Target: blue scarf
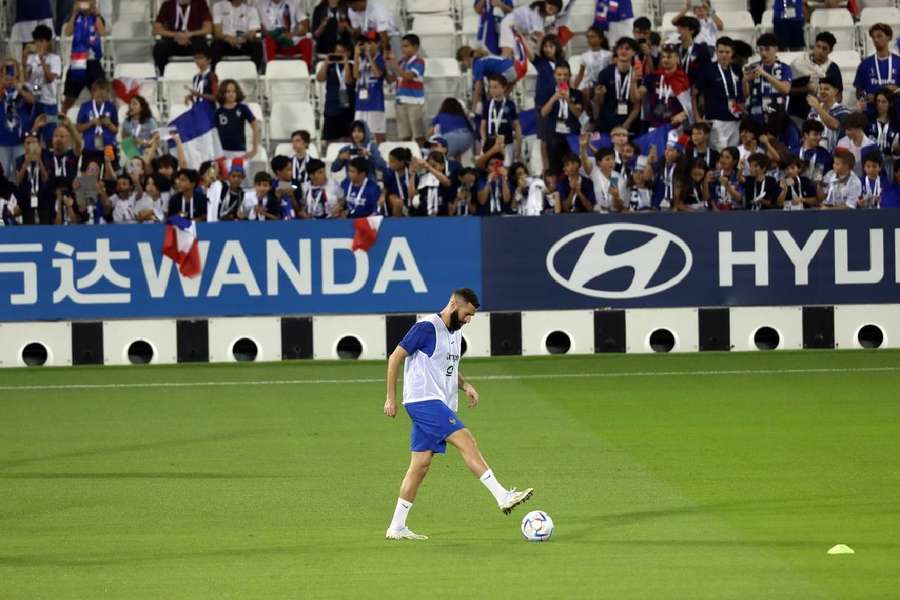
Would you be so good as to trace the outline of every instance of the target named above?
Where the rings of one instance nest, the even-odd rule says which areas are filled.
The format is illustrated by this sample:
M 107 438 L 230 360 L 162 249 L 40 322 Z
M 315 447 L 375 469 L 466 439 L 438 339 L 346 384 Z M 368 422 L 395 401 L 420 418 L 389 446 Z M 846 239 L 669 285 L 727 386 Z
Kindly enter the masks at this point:
M 101 60 L 103 55 L 101 38 L 96 32 L 96 17 L 92 15 L 84 15 L 78 14 L 74 21 L 71 51 L 71 60 L 70 73 L 75 80 L 82 81 L 86 78 L 86 64 L 91 50 L 96 60 Z

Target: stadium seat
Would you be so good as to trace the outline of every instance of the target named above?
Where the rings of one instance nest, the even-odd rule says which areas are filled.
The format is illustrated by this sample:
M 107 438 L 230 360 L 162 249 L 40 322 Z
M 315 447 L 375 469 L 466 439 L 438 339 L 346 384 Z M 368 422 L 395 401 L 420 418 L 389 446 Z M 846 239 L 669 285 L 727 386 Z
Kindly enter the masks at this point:
M 452 17 L 454 13 L 452 0 L 406 0 L 405 4 L 407 16 L 413 19 L 420 15 L 443 15 Z
M 758 28 L 759 34 L 768 33 L 772 33 L 774 30 L 773 22 L 774 18 L 774 11 L 771 9 L 767 9 L 763 14 L 761 22 Z
M 787 51 L 779 51 L 777 55 L 779 60 L 785 64 L 790 65 L 798 58 L 804 55 L 806 53 L 802 51 L 795 52 Z
M 429 58 L 426 64 L 425 79 L 425 83 L 427 94 L 435 93 L 442 94 L 459 95 L 461 91 L 462 74 L 459 68 L 459 65 L 454 58 Z
M 134 63 L 127 63 L 117 62 L 114 71 L 114 78 L 125 77 L 138 79 L 142 80 L 139 94 L 146 99 L 153 109 L 157 109 L 158 97 L 158 82 L 154 66 L 150 62 Z
M 411 28 L 420 37 L 423 54 L 428 58 L 454 58 L 456 52 L 457 36 L 453 19 L 448 16 L 425 15 L 416 17 Z
M 169 107 L 184 103 L 184 99 L 187 94 L 192 82 L 193 77 L 197 72 L 197 68 L 193 62 L 171 62 L 166 66 L 165 73 L 162 79 L 162 92 L 164 100 Z
M 269 122 L 269 137 L 274 142 L 290 140 L 292 132 L 299 129 L 304 129 L 308 131 L 313 139 L 319 138 L 315 123 L 315 114 L 312 105 L 308 102 L 298 102 L 280 101 L 272 104 Z
M 324 161 L 326 164 L 326 171 L 329 180 L 339 184 L 346 176 L 345 170 L 341 170 L 337 172 L 331 172 L 331 164 L 337 159 L 341 149 L 346 145 L 345 143 L 336 142 L 328 144 Z M 382 156 L 386 156 L 383 153 Z
M 227 79 L 234 79 L 241 87 L 244 93 L 247 102 L 258 100 L 259 84 L 259 80 L 257 71 L 254 63 L 249 60 L 223 60 L 216 65 L 216 74 L 220 84 Z
M 741 40 L 749 44 L 753 45 L 757 36 L 756 32 L 756 28 L 751 15 L 747 10 L 740 11 L 718 11 L 717 13 L 723 22 L 723 30 L 731 39 Z
M 813 11 L 810 22 L 812 29 L 811 34 L 812 40 L 819 32 L 828 31 L 834 35 L 837 40 L 836 48 L 841 49 L 852 50 L 857 48 L 856 31 L 852 16 L 848 10 L 841 8 L 835 9 L 818 9 Z
M 268 63 L 266 72 L 264 76 L 265 86 L 265 94 L 271 103 L 282 101 L 308 101 L 310 97 L 310 75 L 307 64 L 301 60 L 273 60 Z
M 855 70 L 861 62 L 860 54 L 854 50 L 834 50 L 830 56 L 831 60 L 836 63 L 841 70 Z
M 461 38 L 461 45 L 468 45 L 474 48 L 480 46 L 477 40 L 477 35 L 479 24 L 479 15 L 472 10 L 466 10 L 464 12 L 462 17 Z
M 666 12 L 663 14 L 659 28 L 659 32 L 665 42 L 666 35 L 670 33 L 676 32 L 676 27 L 672 23 L 672 19 L 676 17 L 679 11 L 672 12 Z
M 745 0 L 714 0 L 713 3 L 714 8 L 719 15 L 724 11 L 730 11 L 745 12 L 748 8 L 748 2 Z
M 876 23 L 884 23 L 890 25 L 895 32 L 900 32 L 900 8 L 892 7 L 867 7 L 863 8 L 857 25 L 859 38 L 862 42 L 863 54 L 867 55 L 874 52 L 868 31 L 871 26 Z

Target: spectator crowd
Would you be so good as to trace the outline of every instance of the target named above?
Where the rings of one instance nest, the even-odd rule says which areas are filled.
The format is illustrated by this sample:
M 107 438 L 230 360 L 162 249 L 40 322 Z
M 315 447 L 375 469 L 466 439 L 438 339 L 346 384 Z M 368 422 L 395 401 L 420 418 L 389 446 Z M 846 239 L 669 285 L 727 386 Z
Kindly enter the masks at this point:
M 294 0 L 218 0 L 164 0 L 154 20 L 152 61 L 160 79 L 174 60 L 193 60 L 196 71 L 183 101 L 212 113 L 222 155 L 193 165 L 177 130 L 170 129 L 144 97 L 114 84 L 103 65 L 103 39 L 109 28 L 95 0 L 76 0 L 67 15 L 56 15 L 60 30 L 41 22 L 2 62 L 0 101 L 0 211 L 3 225 L 48 224 L 158 223 L 178 214 L 200 221 L 464 215 L 530 215 L 588 212 L 875 209 L 900 206 L 899 63 L 891 24 L 874 23 L 865 31 L 873 53 L 861 59 L 851 82 L 831 57 L 839 42 L 834 33 L 809 28 L 811 7 L 801 0 L 778 0 L 769 12 L 757 1 L 747 5 L 759 28 L 752 44 L 731 34 L 709 0 L 686 4 L 663 28 L 634 13 L 631 0 L 596 0 L 593 23 L 574 23 L 571 0 L 539 0 L 514 7 L 512 0 L 478 0 L 461 8 L 479 15 L 477 41 L 456 46 L 454 55 L 466 82 L 464 93 L 444 99 L 435 112 L 427 109 L 430 48 L 378 0 L 323 0 L 307 15 Z M 292 132 L 289 152 L 275 153 L 262 169 L 249 169 L 255 158 L 267 154 L 259 122 L 238 80 L 217 78 L 217 65 L 234 57 L 250 59 L 261 76 L 273 60 L 303 61 L 320 89 L 318 128 Z M 830 1 L 821 10 L 857 11 Z M 60 34 L 68 41 L 66 57 L 59 56 Z

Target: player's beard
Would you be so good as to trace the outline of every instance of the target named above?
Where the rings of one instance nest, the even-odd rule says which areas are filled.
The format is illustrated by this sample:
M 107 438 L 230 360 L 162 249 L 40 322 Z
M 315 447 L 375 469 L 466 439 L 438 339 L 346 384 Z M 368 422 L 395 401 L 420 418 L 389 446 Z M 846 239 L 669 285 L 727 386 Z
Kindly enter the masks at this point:
M 454 332 L 460 329 L 462 325 L 461 320 L 457 311 L 453 311 L 450 316 L 450 323 L 448 328 L 450 332 Z

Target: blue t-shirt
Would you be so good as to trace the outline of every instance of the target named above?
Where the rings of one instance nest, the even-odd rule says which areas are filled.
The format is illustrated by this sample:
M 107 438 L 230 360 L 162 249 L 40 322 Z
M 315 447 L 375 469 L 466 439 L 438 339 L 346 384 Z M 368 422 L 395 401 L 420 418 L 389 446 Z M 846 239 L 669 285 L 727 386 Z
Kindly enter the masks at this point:
M 471 125 L 467 118 L 461 115 L 441 112 L 436 115 L 432 120 L 432 125 L 436 127 L 442 135 L 457 130 L 471 130 Z
M 740 119 L 741 111 L 736 111 L 737 115 L 732 112 L 730 105 L 733 100 L 743 103 L 743 94 L 741 73 L 732 65 L 726 68 L 716 64 L 707 64 L 698 82 L 698 86 L 704 103 L 704 116 L 711 120 L 736 121 Z
M 623 124 L 633 107 L 628 90 L 632 79 L 635 75 L 632 68 L 626 73 L 620 72 L 615 64 L 606 67 L 600 72 L 594 85 L 603 85 L 606 89 L 601 112 L 597 117 L 597 131 L 608 133 L 612 128 Z M 625 103 L 627 112 L 621 115 L 618 107 L 620 102 Z M 637 80 L 636 84 L 641 83 Z
M 579 175 L 581 182 L 581 191 L 590 202 L 591 206 L 596 205 L 596 199 L 592 180 L 588 177 Z M 565 200 L 571 191 L 568 177 L 561 175 L 558 179 L 557 190 L 559 193 L 560 199 Z M 587 212 L 582 205 L 577 196 L 573 196 L 571 212 Z
M 25 133 L 31 129 L 32 123 L 32 105 L 28 104 L 18 92 L 14 98 L 7 93 L 0 98 L 0 146 L 8 147 L 22 145 Z M 7 106 L 11 106 L 9 112 L 13 113 L 12 119 L 7 117 Z M 9 179 L 13 179 L 13 174 L 6 174 Z
M 579 119 L 574 113 L 568 103 L 565 103 L 565 113 L 562 112 L 564 102 L 558 99 L 546 118 L 548 125 L 547 131 L 564 135 L 573 134 L 580 134 L 581 128 Z M 582 105 L 582 97 L 579 90 L 570 89 L 570 97 L 573 103 L 578 105 Z M 561 119 L 561 115 L 565 117 Z
M 786 108 L 788 94 L 778 93 L 769 81 L 760 76 L 750 82 L 750 97 L 748 101 L 749 113 L 758 119 L 762 119 L 770 107 L 774 109 L 777 105 Z M 777 60 L 770 66 L 765 65 L 761 62 L 753 63 L 752 67 L 761 66 L 765 72 L 781 81 L 788 82 L 792 81 L 792 72 L 790 66 Z
M 891 208 L 894 209 L 900 208 L 900 185 L 896 184 L 891 184 L 893 185 L 886 186 L 882 195 L 880 206 L 883 209 Z
M 773 18 L 795 21 L 799 20 L 801 21 L 805 19 L 803 9 L 803 0 L 774 0 L 772 7 L 773 11 Z
M 506 77 L 506 74 L 509 70 L 514 68 L 513 60 L 494 55 L 489 55 L 474 59 L 472 65 L 472 75 L 473 87 L 475 82 L 482 81 L 485 91 L 487 88 L 488 82 L 486 78 L 490 75 L 500 75 Z
M 855 89 L 870 94 L 887 85 L 900 85 L 900 56 L 892 53 L 886 58 L 877 60 L 874 54 L 862 60 L 857 69 L 853 84 Z
M 385 110 L 384 90 L 383 85 L 384 81 L 385 65 L 384 57 L 379 53 L 374 60 L 375 64 L 381 73 L 381 76 L 375 78 L 372 74 L 372 67 L 368 60 L 361 61 L 360 77 L 356 83 L 356 100 L 355 109 L 358 111 L 365 111 L 380 112 Z
M 595 7 L 595 16 L 594 25 L 598 26 L 604 31 L 608 31 L 608 26 L 610 22 L 618 22 L 633 18 L 633 12 L 631 0 L 597 0 Z
M 477 32 L 477 40 L 489 51 L 495 54 L 500 54 L 499 41 L 499 23 L 506 14 L 500 8 L 494 8 L 489 0 L 485 0 L 482 14 L 479 17 L 479 24 Z M 511 8 L 515 7 L 512 0 L 502 0 L 503 4 Z
M 511 203 L 504 201 L 502 193 L 502 184 L 500 180 L 496 179 L 492 182 L 488 181 L 487 176 L 483 176 L 476 180 L 475 191 L 480 192 L 490 186 L 487 201 L 483 204 L 477 201 L 476 202 L 478 216 L 487 216 L 505 214 L 512 214 Z
M 482 110 L 482 119 L 486 126 L 486 136 L 491 137 L 500 134 L 505 136 L 506 143 L 510 143 L 513 139 L 513 123 L 518 120 L 518 115 L 515 103 L 512 99 L 505 97 L 498 100 L 490 98 L 484 100 Z
M 410 200 L 409 193 L 409 179 L 410 175 L 407 171 L 397 172 L 389 168 L 383 171 L 383 183 L 386 194 L 399 196 L 405 205 Z
M 421 351 L 429 357 L 433 355 L 436 345 L 436 333 L 434 325 L 428 321 L 419 321 L 412 326 L 398 345 L 404 349 L 410 356 L 417 351 Z
M 824 148 L 818 145 L 814 148 L 810 149 L 799 147 L 791 149 L 791 152 L 809 164 L 812 172 L 818 171 L 822 176 L 832 170 L 833 163 L 831 154 Z
M 216 114 L 218 131 L 223 150 L 230 151 L 246 151 L 245 123 L 251 123 L 256 120 L 249 107 L 243 103 L 239 103 L 233 108 L 218 107 Z
M 341 187 L 346 203 L 348 211 L 348 217 L 353 218 L 370 216 L 376 213 L 378 206 L 378 201 L 381 194 L 381 191 L 377 183 L 368 178 L 362 186 L 354 186 L 348 177 L 340 183 Z
M 108 100 L 101 104 L 95 104 L 93 100 L 88 100 L 80 106 L 77 119 L 77 123 L 82 124 L 86 123 L 97 116 L 107 116 L 114 125 L 118 125 L 118 115 L 113 103 Z M 116 145 L 116 134 L 106 127 L 100 126 L 103 147 L 97 147 L 95 143 L 95 138 L 97 135 L 97 130 L 93 127 L 86 129 L 82 134 L 86 150 L 93 150 L 102 151 L 106 145 Z

